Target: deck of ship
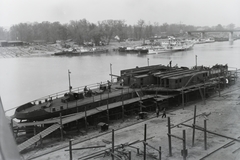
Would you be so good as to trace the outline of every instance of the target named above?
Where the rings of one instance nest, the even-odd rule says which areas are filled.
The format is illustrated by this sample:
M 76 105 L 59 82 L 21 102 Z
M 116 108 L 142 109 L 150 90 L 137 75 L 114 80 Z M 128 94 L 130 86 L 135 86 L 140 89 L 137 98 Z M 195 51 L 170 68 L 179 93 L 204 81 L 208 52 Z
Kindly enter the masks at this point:
M 45 108 L 45 111 L 50 112 L 51 112 L 52 107 L 50 106 L 54 106 L 56 112 L 61 110 L 61 105 L 64 109 L 69 108 L 67 109 L 73 108 L 77 106 L 81 106 L 85 104 L 88 104 L 102 100 L 114 97 L 137 91 L 141 90 L 139 89 L 135 89 L 123 87 L 123 89 L 111 89 L 111 92 L 110 92 L 107 90 L 104 92 L 100 94 L 91 96 L 92 97 L 85 97 L 82 99 L 80 99 L 73 101 L 65 103 L 64 103 L 60 100 L 64 97 L 57 98 L 52 101 L 51 100 L 51 104 L 49 107 Z M 22 112 L 24 113 L 30 112 L 32 111 L 41 109 L 42 106 L 46 106 L 48 102 L 45 102 L 40 105 L 35 105 L 37 106 L 29 108 L 26 110 Z M 95 89 L 94 92 L 97 92 Z

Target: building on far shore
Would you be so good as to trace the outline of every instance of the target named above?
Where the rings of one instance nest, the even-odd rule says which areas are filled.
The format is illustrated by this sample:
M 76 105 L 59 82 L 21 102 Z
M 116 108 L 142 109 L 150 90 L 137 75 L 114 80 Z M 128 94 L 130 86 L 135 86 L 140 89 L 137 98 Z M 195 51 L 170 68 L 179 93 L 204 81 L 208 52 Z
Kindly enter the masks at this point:
M 21 41 L 8 41 L 2 40 L 4 41 L 0 41 L 0 46 L 2 47 L 15 46 L 22 46 L 24 43 Z
M 37 45 L 46 44 L 46 41 L 44 40 L 33 40 L 32 43 Z
M 5 40 L 0 40 L 0 46 L 2 47 L 7 46 L 7 41 Z

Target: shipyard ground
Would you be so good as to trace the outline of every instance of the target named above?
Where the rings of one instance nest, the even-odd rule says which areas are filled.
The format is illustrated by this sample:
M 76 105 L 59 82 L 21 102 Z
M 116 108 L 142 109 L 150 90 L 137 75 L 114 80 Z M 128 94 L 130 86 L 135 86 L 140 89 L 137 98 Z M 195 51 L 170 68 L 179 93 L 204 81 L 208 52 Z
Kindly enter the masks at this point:
M 151 114 L 149 120 L 138 120 L 134 117 L 125 119 L 124 121 L 112 122 L 109 127 L 109 131 L 107 132 L 98 133 L 100 130 L 89 131 L 89 133 L 85 135 L 80 134 L 72 136 L 65 136 L 63 142 L 60 142 L 58 137 L 58 142 L 49 144 L 46 140 L 42 141 L 44 145 L 41 149 L 39 146 L 32 150 L 22 154 L 25 159 L 48 160 L 62 160 L 69 159 L 69 152 L 65 151 L 68 147 L 69 139 L 74 138 L 72 148 L 78 148 L 94 146 L 106 145 L 106 147 L 102 148 L 79 150 L 75 150 L 72 152 L 73 160 L 75 160 L 85 156 L 92 155 L 97 152 L 109 148 L 113 145 L 105 143 L 112 140 L 112 134 L 111 130 L 115 129 L 115 145 L 134 142 L 135 140 L 144 140 L 144 125 L 147 124 L 147 137 L 153 137 L 147 141 L 148 144 L 157 149 L 161 146 L 162 154 L 161 158 L 164 160 L 176 160 L 183 159 L 181 152 L 183 144 L 181 140 L 172 137 L 172 157 L 169 156 L 169 149 L 167 131 L 168 133 L 167 122 L 167 118 L 158 117 L 154 114 Z M 184 109 L 180 107 L 176 110 L 167 113 L 167 117 L 170 117 L 172 126 L 193 118 L 195 104 L 197 107 L 197 114 L 206 113 L 206 116 L 198 116 L 196 119 L 196 124 L 203 127 L 204 121 L 207 118 L 207 130 L 229 137 L 236 138 L 240 137 L 240 79 L 238 78 L 235 84 L 227 87 L 227 88 L 220 92 L 220 97 L 218 92 L 207 99 L 205 104 L 201 101 L 187 104 Z M 197 130 L 195 132 L 195 144 L 192 148 L 192 129 L 179 124 L 178 127 L 173 128 L 171 131 L 172 134 L 182 138 L 183 130 L 186 130 L 186 147 L 188 151 L 187 160 L 194 160 L 199 159 L 214 160 L 216 159 L 220 160 L 224 159 L 231 160 L 237 160 L 240 156 L 240 143 L 227 138 L 208 133 L 207 136 L 207 150 L 204 149 L 204 132 Z M 136 160 L 143 159 L 143 154 L 137 154 L 137 150 L 126 146 L 125 151 L 131 151 L 131 159 Z M 147 160 L 156 159 L 152 157 L 158 157 L 159 153 L 151 148 L 147 146 Z M 113 159 L 108 155 L 102 156 L 94 158 L 97 159 L 108 160 Z M 143 143 L 138 143 L 133 146 L 139 148 L 140 148 L 140 153 L 144 150 Z M 184 123 L 191 125 L 193 124 L 193 119 Z M 129 127 L 124 127 L 129 125 Z

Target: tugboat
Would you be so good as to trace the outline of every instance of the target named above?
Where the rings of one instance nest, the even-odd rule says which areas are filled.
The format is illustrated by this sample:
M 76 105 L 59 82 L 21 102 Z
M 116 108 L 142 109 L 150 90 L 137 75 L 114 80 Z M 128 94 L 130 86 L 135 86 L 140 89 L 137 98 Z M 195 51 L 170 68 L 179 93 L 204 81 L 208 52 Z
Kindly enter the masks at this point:
M 76 55 L 80 55 L 81 53 L 82 52 L 78 51 L 74 48 L 74 49 L 63 50 L 58 52 L 55 52 L 54 55 L 58 56 L 67 55 L 71 56 Z
M 148 48 L 140 46 L 141 47 L 136 47 L 135 50 L 137 53 L 142 54 L 147 54 L 149 50 L 148 49 Z

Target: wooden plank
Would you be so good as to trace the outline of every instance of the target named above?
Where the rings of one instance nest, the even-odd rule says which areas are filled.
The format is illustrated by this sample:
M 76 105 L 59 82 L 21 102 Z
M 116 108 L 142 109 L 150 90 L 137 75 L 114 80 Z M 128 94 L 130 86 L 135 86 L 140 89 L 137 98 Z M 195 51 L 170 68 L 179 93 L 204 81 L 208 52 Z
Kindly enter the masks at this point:
M 200 160 L 202 160 L 214 153 L 221 149 L 225 146 L 228 145 L 234 141 L 231 141 L 226 144 L 215 150 L 201 158 Z
M 99 146 L 92 146 L 88 147 L 76 148 L 72 148 L 72 150 L 82 150 L 86 149 L 99 148 L 106 147 L 106 145 L 101 145 Z M 69 149 L 68 149 L 64 151 L 69 151 Z
M 166 135 L 168 135 L 175 138 L 182 140 L 184 140 L 184 139 L 175 135 L 167 133 L 169 134 Z
M 233 153 L 234 153 L 240 150 L 240 148 L 237 149 L 232 152 Z
M 18 148 L 19 152 L 23 151 L 23 150 L 32 145 L 40 140 L 40 135 L 42 139 L 43 138 L 51 133 L 60 127 L 60 125 L 58 124 L 53 124 L 53 125 L 44 130 L 36 135 L 32 137 L 26 141 L 18 145 Z
M 240 142 L 240 140 L 238 139 L 227 136 L 223 135 L 210 131 L 206 130 L 207 133 L 208 131 L 208 133 L 216 135 L 222 137 L 229 139 L 231 139 L 235 141 Z M 191 125 L 184 124 L 180 124 L 187 127 L 193 128 Z M 201 128 L 196 127 L 198 128 L 195 128 L 195 129 L 203 131 L 205 130 Z

